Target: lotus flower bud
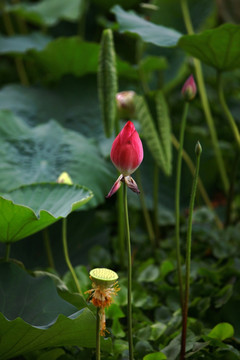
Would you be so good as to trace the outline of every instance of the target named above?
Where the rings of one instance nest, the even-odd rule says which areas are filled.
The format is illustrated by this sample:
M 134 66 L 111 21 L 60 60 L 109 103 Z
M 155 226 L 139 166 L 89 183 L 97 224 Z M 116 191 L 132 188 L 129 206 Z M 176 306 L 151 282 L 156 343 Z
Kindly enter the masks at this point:
M 183 96 L 184 100 L 188 102 L 193 100 L 195 98 L 197 91 L 197 89 L 195 81 L 193 75 L 190 75 L 190 76 L 186 81 L 183 86 L 181 92 Z
M 129 120 L 124 127 L 115 139 L 112 145 L 110 156 L 113 163 L 123 176 L 127 176 L 132 174 L 140 165 L 143 159 L 143 148 L 142 143 L 133 123 Z
M 73 183 L 71 178 L 67 172 L 62 172 L 64 173 L 61 173 L 57 180 L 58 183 L 62 183 L 70 185 L 74 184 Z
M 134 102 L 135 92 L 133 91 L 125 91 L 117 93 L 116 97 L 118 113 L 119 114 L 119 118 L 125 119 L 129 119 L 134 117 L 135 111 L 135 106 Z

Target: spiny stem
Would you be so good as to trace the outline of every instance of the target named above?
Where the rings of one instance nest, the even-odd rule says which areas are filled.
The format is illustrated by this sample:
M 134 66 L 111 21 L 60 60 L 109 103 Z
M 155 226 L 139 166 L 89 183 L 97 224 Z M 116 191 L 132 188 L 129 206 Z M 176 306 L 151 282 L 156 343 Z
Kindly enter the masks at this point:
M 177 270 L 179 287 L 181 306 L 183 312 L 183 288 L 182 279 L 181 262 L 180 239 L 180 196 L 181 178 L 182 156 L 184 138 L 186 123 L 187 116 L 189 107 L 189 103 L 185 102 L 182 118 L 181 123 L 179 146 L 177 164 L 176 180 L 175 203 L 175 219 L 176 223 L 175 230 L 176 248 L 177 262 Z
M 215 127 L 210 108 L 209 102 L 207 97 L 205 85 L 200 61 L 194 58 L 193 61 L 195 69 L 198 86 L 198 88 L 200 95 L 203 108 L 209 129 L 217 161 L 222 182 L 224 187 L 225 193 L 227 193 L 229 188 L 229 182 L 226 171 L 218 141 L 217 135 Z M 184 20 L 186 28 L 187 28 L 188 34 L 194 34 L 194 32 L 192 24 L 188 7 L 187 0 L 181 0 L 180 2 L 182 10 Z
M 68 251 L 67 240 L 67 219 L 65 218 L 63 218 L 62 223 L 62 237 L 64 254 L 65 260 L 69 269 L 71 273 L 77 289 L 80 295 L 81 294 L 82 296 L 82 292 L 77 277 L 70 260 Z
M 10 243 L 6 243 L 6 248 L 5 257 L 5 261 L 8 262 L 9 260 L 10 255 L 11 245 Z
M 187 233 L 186 254 L 186 265 L 185 285 L 184 302 L 183 306 L 182 325 L 181 351 L 180 356 L 180 360 L 184 360 L 185 358 L 186 341 L 187 331 L 188 306 L 189 298 L 190 277 L 191 255 L 191 247 L 192 225 L 192 221 L 196 192 L 198 180 L 199 169 L 200 165 L 201 147 L 198 141 L 196 148 L 198 147 L 198 150 L 196 150 L 196 170 L 193 181 L 189 209 L 189 213 Z
M 96 320 L 96 360 L 100 360 L 101 359 L 100 346 L 100 309 L 101 308 L 97 307 Z
M 133 360 L 133 347 L 132 326 L 132 309 L 131 302 L 132 280 L 132 269 L 131 248 L 130 236 L 129 221 L 128 213 L 127 194 L 127 186 L 124 182 L 123 191 L 124 205 L 125 227 L 125 233 L 127 245 L 127 252 L 128 274 L 128 302 L 127 306 L 128 322 L 128 332 L 129 354 L 129 360 Z
M 43 230 L 43 236 L 44 244 L 47 256 L 48 262 L 49 267 L 53 269 L 55 269 L 54 259 L 53 256 L 51 246 L 49 234 L 49 232 L 47 228 Z

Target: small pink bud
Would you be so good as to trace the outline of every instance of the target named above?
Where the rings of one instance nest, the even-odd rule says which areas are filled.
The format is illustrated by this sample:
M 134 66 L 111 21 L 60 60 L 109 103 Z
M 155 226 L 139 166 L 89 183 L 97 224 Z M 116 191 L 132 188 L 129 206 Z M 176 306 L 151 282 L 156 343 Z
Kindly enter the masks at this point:
M 132 174 L 140 165 L 143 159 L 143 148 L 142 143 L 133 123 L 129 120 L 124 127 L 115 139 L 112 145 L 110 156 L 113 163 L 123 176 L 127 176 Z
M 189 101 L 188 102 L 194 99 L 196 95 L 197 91 L 197 89 L 195 81 L 193 75 L 190 75 L 189 77 L 184 84 L 182 88 L 181 92 L 185 101 Z
M 134 102 L 135 92 L 133 91 L 125 91 L 117 93 L 116 97 L 118 113 L 120 118 L 125 119 L 129 119 L 134 117 L 135 111 L 135 106 Z

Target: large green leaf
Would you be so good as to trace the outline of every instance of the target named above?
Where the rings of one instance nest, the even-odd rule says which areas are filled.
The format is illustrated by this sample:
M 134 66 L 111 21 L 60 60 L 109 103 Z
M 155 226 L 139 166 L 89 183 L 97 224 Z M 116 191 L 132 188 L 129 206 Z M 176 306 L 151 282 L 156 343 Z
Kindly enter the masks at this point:
M 22 186 L 1 197 L 0 195 L 0 226 L 1 230 L 0 237 L 0 242 L 14 242 L 30 235 L 48 226 L 61 218 L 66 217 L 70 212 L 79 208 L 92 198 L 92 193 L 88 190 L 78 185 L 71 185 L 52 183 L 39 183 L 35 184 Z
M 46 47 L 46 46 L 51 40 L 52 39 L 48 36 L 44 35 L 40 33 L 31 33 L 33 34 L 23 35 L 17 35 L 9 37 L 7 36 L 0 36 L 0 54 L 6 54 L 13 53 L 11 54 L 19 53 L 23 53 L 31 49 L 42 50 Z
M 73 180 L 74 184 L 80 184 L 88 188 L 93 191 L 94 197 L 89 206 L 94 206 L 104 201 L 105 196 L 112 184 L 114 178 L 112 169 L 108 163 L 102 158 L 99 150 L 93 142 L 82 135 L 72 131 L 62 128 L 59 124 L 54 121 L 32 128 L 21 119 L 6 111 L 0 113 L 0 157 L 1 155 L 0 170 L 1 174 L 0 181 L 0 192 L 5 193 L 23 184 L 29 184 L 35 182 L 55 181 L 63 171 L 67 171 Z
M 58 296 L 54 283 L 49 277 L 39 277 L 35 278 L 31 276 L 24 270 L 20 268 L 14 263 L 1 263 L 0 266 L 0 330 L 1 341 L 0 346 L 0 358 L 3 360 L 9 359 L 25 353 L 43 348 L 51 347 L 75 345 L 76 346 L 91 347 L 95 347 L 95 328 L 96 320 L 94 315 L 87 307 L 79 310 Z M 110 346 L 110 340 L 102 341 L 102 348 L 108 350 Z
M 216 29 L 207 30 L 199 34 L 193 35 L 186 35 L 179 39 L 178 45 L 184 50 L 191 55 L 199 59 L 208 65 L 212 66 L 221 71 L 233 70 L 234 69 L 240 67 L 240 49 L 239 45 L 240 41 L 240 26 L 232 24 L 224 24 Z
M 73 0 L 69 1 L 61 0 L 42 0 L 35 4 L 29 3 L 23 3 L 15 5 L 7 6 L 6 10 L 13 12 L 30 22 L 42 25 L 52 26 L 61 20 L 65 20 L 73 22 L 79 19 L 81 12 L 82 8 L 83 0 Z
M 127 12 L 123 10 L 120 6 L 116 5 L 110 10 L 116 15 L 117 21 L 119 24 L 119 32 L 128 32 L 132 33 L 137 34 L 146 42 L 154 44 L 159 46 L 168 47 L 176 46 L 177 43 L 182 34 L 177 31 L 163 26 L 153 24 L 137 15 L 132 11 Z
M 228 323 L 225 322 L 217 324 L 217 325 L 212 329 L 208 335 L 208 337 L 222 341 L 228 338 L 230 338 L 234 336 L 234 329 L 232 325 Z

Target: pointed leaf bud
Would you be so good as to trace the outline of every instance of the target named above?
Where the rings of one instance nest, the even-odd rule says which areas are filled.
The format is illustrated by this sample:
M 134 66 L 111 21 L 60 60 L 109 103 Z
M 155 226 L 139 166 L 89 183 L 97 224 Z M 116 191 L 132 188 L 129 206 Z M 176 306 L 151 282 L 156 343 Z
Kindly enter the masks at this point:
M 127 176 L 132 174 L 140 165 L 143 159 L 143 148 L 142 143 L 133 123 L 129 120 L 124 127 L 115 139 L 112 145 L 110 156 L 113 163 L 123 176 Z
M 117 106 L 119 118 L 124 119 L 130 119 L 134 117 L 135 111 L 135 107 L 134 98 L 136 94 L 134 91 L 124 91 L 123 92 L 119 92 L 116 96 Z
M 197 89 L 195 81 L 193 75 L 190 75 L 190 76 L 186 81 L 183 86 L 181 92 L 183 96 L 184 100 L 188 102 L 194 99 L 196 95 L 197 91 Z
M 197 156 L 200 156 L 202 152 L 202 148 L 200 143 L 198 140 L 195 147 L 195 152 Z
M 123 179 L 123 175 L 121 174 L 115 182 L 111 189 L 106 197 L 107 198 L 109 198 L 120 188 L 121 184 L 121 180 Z
M 67 172 L 63 172 L 58 178 L 57 181 L 58 183 L 62 183 L 70 185 L 73 185 L 72 179 L 71 178 Z

